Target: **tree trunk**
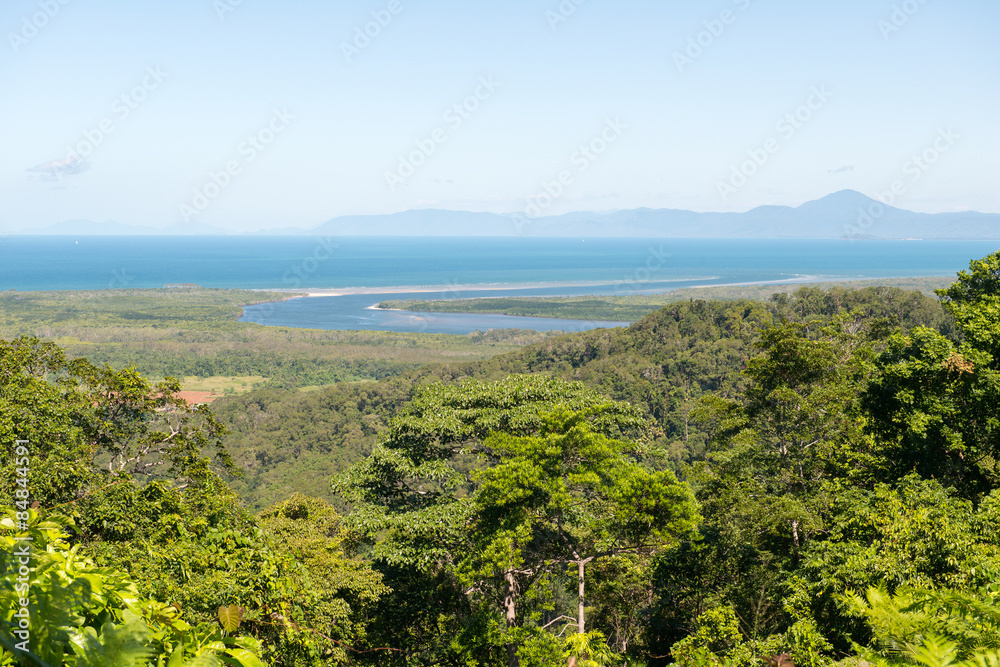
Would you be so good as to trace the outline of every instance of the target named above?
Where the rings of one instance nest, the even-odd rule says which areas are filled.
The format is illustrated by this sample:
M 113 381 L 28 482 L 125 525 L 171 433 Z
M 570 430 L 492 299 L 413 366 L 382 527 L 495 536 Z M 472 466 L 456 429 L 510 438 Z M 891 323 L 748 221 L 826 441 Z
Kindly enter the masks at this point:
M 576 561 L 578 566 L 578 634 L 585 634 L 585 566 L 588 561 L 593 559 L 585 559 L 581 558 Z M 568 659 L 567 667 L 577 667 L 578 662 L 578 658 L 584 658 L 587 656 L 577 656 L 571 655 Z
M 516 615 L 516 583 L 513 573 L 509 571 L 505 573 L 506 589 L 504 601 L 504 606 L 506 625 L 508 630 L 514 628 L 517 622 Z M 514 642 L 510 641 L 506 644 L 508 663 L 508 667 L 519 667 L 519 660 L 517 654 L 517 647 Z

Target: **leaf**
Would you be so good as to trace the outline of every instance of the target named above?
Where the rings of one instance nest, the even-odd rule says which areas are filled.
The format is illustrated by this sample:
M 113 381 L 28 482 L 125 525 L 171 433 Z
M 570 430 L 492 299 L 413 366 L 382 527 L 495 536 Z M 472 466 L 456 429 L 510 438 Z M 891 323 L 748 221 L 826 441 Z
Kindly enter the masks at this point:
M 220 606 L 218 613 L 218 619 L 224 631 L 231 633 L 237 630 L 243 617 L 244 608 L 236 605 L 231 605 L 227 606 Z
M 237 649 L 230 649 L 229 654 L 230 657 L 243 667 L 264 667 L 263 663 L 260 660 L 254 653 L 246 649 L 241 648 Z

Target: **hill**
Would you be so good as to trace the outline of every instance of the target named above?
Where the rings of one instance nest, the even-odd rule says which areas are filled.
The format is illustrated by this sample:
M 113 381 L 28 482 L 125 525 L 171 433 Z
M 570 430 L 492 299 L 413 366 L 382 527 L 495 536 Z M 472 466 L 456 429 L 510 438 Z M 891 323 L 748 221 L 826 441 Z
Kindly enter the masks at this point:
M 844 238 L 857 240 L 870 239 L 1000 239 L 1000 214 L 968 211 L 930 214 L 915 212 L 884 204 L 856 191 L 843 190 L 795 207 L 776 205 L 761 206 L 745 212 L 698 212 L 686 210 L 641 208 L 606 212 L 575 212 L 558 215 L 535 217 L 518 212 L 507 214 L 431 209 L 412 210 L 382 215 L 355 215 L 336 217 L 310 229 L 285 227 L 262 230 L 252 233 L 266 235 L 388 236 L 486 236 L 728 238 Z M 198 223 L 177 223 L 165 229 L 127 225 L 110 221 L 102 223 L 76 219 L 40 229 L 20 230 L 15 234 L 86 235 L 142 234 L 177 235 L 226 234 L 225 230 Z

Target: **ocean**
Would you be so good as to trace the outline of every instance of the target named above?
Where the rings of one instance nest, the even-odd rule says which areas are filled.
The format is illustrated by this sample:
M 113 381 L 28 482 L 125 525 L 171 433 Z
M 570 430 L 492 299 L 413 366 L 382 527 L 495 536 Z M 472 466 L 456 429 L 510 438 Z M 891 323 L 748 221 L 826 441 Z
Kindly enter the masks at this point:
M 402 298 L 446 298 L 478 295 L 533 294 L 537 295 L 649 293 L 687 286 L 805 279 L 832 280 L 949 275 L 967 267 L 969 261 L 997 251 L 996 241 L 893 241 L 624 238 L 360 238 L 231 236 L 221 237 L 52 237 L 9 236 L 0 240 L 0 289 L 47 290 L 148 288 L 187 283 L 216 288 L 285 289 L 436 286 L 418 293 L 409 292 Z M 420 314 L 376 313 L 367 307 L 396 293 L 296 299 L 267 308 L 248 308 L 246 319 L 264 324 L 334 328 L 377 328 L 458 333 L 499 326 L 572 329 L 606 324 L 467 314 L 455 320 L 440 313 L 416 322 Z M 480 293 L 468 288 L 501 287 L 506 289 Z

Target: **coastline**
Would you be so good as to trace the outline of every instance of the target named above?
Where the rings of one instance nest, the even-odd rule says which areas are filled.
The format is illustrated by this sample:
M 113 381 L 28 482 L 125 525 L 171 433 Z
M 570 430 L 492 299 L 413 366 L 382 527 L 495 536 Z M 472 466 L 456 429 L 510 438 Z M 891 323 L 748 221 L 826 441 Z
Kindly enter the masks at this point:
M 611 287 L 630 283 L 601 281 L 602 282 L 550 282 L 444 285 L 416 285 L 373 287 L 317 288 L 292 289 L 284 288 L 253 290 L 276 293 L 288 293 L 290 298 L 323 297 L 332 297 L 350 295 L 445 292 L 485 292 L 505 290 L 534 289 L 556 289 L 566 287 Z M 726 283 L 710 283 L 680 287 L 668 287 L 647 293 L 652 294 L 664 293 L 678 289 L 694 289 L 720 287 L 831 282 L 844 281 L 844 277 L 830 277 L 815 275 L 806 275 L 793 278 L 765 281 L 736 282 Z M 656 281 L 657 283 L 688 282 L 694 279 L 682 278 L 670 280 Z M 851 280 L 876 280 L 877 278 L 858 277 Z
M 344 301 L 332 300 L 328 303 L 298 302 L 307 315 L 331 323 L 319 328 L 328 328 L 405 330 L 426 320 L 440 325 L 450 317 L 484 317 L 499 316 L 523 318 L 521 322 L 540 320 L 576 321 L 605 326 L 623 326 L 644 316 L 648 306 L 660 307 L 672 301 L 692 299 L 746 299 L 766 301 L 775 293 L 791 293 L 803 287 L 859 289 L 884 285 L 919 291 L 933 298 L 933 291 L 951 283 L 951 276 L 877 277 L 799 274 L 792 277 L 773 280 L 730 281 L 713 283 L 711 277 L 700 280 L 657 281 L 643 290 L 632 283 L 582 282 L 522 283 L 518 284 L 420 285 L 374 287 L 289 289 L 270 292 L 286 303 L 294 299 L 343 296 Z M 522 301 L 513 309 L 491 308 L 488 302 L 501 296 Z M 390 304 L 397 307 L 378 308 L 382 294 L 393 300 L 409 303 Z M 602 303 L 582 308 L 576 303 L 582 297 L 586 305 L 589 297 Z M 383 310 L 389 317 L 406 316 L 402 319 L 381 320 L 374 314 Z M 502 328 L 515 325 L 492 322 L 477 327 Z M 447 327 L 460 328 L 457 323 L 449 321 Z M 459 305 L 459 302 L 478 302 L 477 305 Z M 559 289 L 572 287 L 571 294 Z M 568 299 L 570 303 L 564 306 L 558 304 Z M 437 333 L 455 333 L 443 329 Z M 535 329 L 531 324 L 518 325 Z M 428 302 L 425 310 L 420 302 Z

